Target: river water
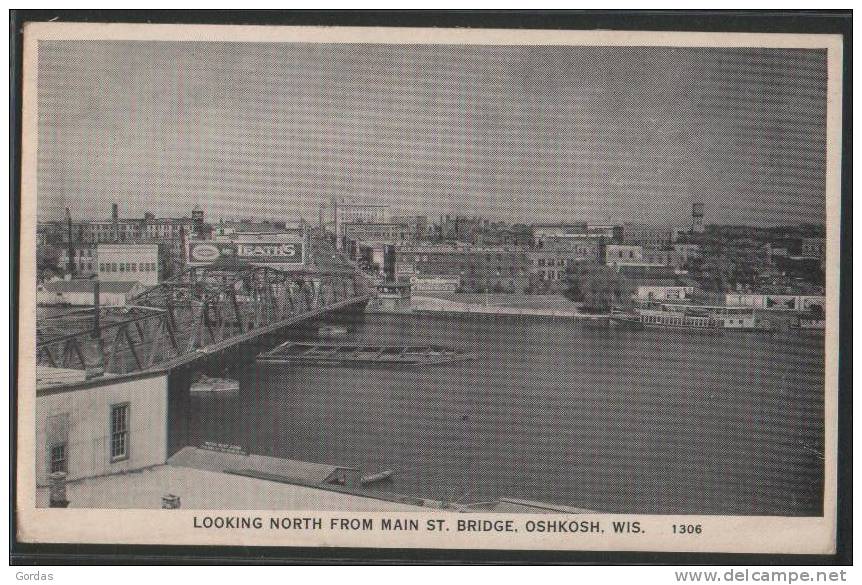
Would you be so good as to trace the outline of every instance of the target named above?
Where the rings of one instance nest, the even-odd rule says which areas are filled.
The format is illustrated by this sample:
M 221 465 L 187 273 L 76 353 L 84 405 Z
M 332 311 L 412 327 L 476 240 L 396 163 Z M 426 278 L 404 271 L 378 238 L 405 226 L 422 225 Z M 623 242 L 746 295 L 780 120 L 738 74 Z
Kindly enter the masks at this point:
M 778 334 L 628 331 L 566 320 L 480 316 L 449 317 L 364 314 L 333 317 L 328 322 L 347 326 L 346 340 L 378 344 L 433 344 L 464 348 L 479 354 L 475 360 L 442 366 L 386 369 L 378 366 L 352 368 L 245 363 L 229 372 L 242 383 L 239 397 L 191 397 L 190 444 L 213 441 L 238 445 L 253 453 L 357 467 L 368 473 L 392 468 L 395 478 L 378 489 L 448 501 L 477 502 L 509 497 L 552 502 L 598 511 L 673 514 L 822 515 L 824 339 L 820 333 L 784 332 Z M 294 340 L 317 340 L 318 321 L 290 333 Z

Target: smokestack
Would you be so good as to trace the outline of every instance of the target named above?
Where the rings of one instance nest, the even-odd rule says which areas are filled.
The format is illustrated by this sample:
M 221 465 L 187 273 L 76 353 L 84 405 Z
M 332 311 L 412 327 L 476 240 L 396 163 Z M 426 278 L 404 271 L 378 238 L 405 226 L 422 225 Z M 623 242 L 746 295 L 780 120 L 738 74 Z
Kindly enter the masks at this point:
M 114 236 L 114 243 L 119 242 L 119 236 L 118 213 L 118 204 L 113 202 L 112 207 L 112 217 Z
M 67 225 L 67 245 L 68 261 L 67 265 L 69 279 L 73 276 L 75 271 L 74 260 L 74 249 L 71 217 L 69 207 L 65 208 L 65 213 Z

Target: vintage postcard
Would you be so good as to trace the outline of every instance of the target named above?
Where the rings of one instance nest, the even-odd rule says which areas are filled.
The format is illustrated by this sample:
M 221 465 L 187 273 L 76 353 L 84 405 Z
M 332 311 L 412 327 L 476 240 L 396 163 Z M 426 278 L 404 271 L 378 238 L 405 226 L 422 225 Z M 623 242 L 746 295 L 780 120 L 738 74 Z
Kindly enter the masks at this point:
M 29 23 L 25 27 L 18 416 L 17 535 L 21 542 L 790 553 L 834 553 L 836 509 L 842 44 L 838 35 L 314 27 Z

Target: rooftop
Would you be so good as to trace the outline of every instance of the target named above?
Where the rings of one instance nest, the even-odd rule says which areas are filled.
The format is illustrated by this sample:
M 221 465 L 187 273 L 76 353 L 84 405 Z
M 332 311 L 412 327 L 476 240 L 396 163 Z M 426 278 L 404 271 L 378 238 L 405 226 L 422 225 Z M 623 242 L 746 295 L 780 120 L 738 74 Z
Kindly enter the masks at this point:
M 162 496 L 169 494 L 180 496 L 182 508 L 208 510 L 305 510 L 328 511 L 342 510 L 359 511 L 422 511 L 421 507 L 328 490 L 213 471 L 173 465 L 158 465 L 140 471 L 96 477 L 68 482 L 67 495 L 70 508 L 137 509 L 160 509 Z M 36 490 L 36 506 L 47 507 L 49 494 L 47 486 Z
M 57 280 L 44 283 L 44 290 L 57 293 L 80 292 L 93 292 L 95 281 L 87 279 L 85 280 L 80 279 L 78 280 Z M 135 281 L 112 281 L 108 282 L 100 282 L 100 293 L 128 293 L 141 284 Z

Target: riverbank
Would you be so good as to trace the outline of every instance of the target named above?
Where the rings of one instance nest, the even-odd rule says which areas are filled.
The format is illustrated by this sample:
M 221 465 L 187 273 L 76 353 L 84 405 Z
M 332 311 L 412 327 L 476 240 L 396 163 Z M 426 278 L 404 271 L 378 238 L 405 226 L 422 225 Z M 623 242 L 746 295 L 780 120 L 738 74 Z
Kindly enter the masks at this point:
M 396 312 L 410 314 L 458 315 L 462 314 L 508 316 L 522 317 L 526 316 L 589 320 L 606 320 L 609 315 L 584 313 L 578 305 L 561 296 L 555 295 L 464 295 L 454 294 L 445 297 L 414 295 L 411 300 L 411 308 Z

